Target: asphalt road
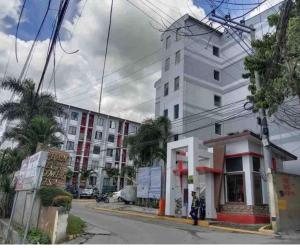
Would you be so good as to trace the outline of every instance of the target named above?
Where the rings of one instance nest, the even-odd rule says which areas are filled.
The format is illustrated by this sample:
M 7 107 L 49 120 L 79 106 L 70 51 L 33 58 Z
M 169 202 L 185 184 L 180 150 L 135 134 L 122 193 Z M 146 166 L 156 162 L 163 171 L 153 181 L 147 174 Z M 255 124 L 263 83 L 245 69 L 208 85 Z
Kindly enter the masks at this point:
M 209 229 L 204 227 L 194 226 L 186 224 L 163 220 L 153 219 L 142 217 L 129 216 L 107 212 L 98 211 L 88 208 L 86 203 L 82 202 L 73 202 L 71 213 L 80 217 L 87 223 L 87 234 L 66 243 L 73 244 L 158 244 L 273 244 L 300 243 L 300 237 L 276 237 L 248 234 L 241 234 Z

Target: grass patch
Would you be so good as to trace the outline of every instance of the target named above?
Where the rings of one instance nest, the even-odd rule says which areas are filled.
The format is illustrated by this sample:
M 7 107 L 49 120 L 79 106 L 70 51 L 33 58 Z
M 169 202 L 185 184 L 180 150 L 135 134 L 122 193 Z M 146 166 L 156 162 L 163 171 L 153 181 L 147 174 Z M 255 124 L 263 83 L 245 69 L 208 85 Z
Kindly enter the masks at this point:
M 70 214 L 68 218 L 67 230 L 67 234 L 70 235 L 75 235 L 82 234 L 84 230 L 85 226 L 86 227 L 85 223 L 81 218 Z
M 29 244 L 50 244 L 50 239 L 47 234 L 40 230 L 36 228 L 32 228 L 28 233 L 27 240 Z
M 263 229 L 268 230 L 272 230 L 272 225 L 270 224 L 268 225 Z

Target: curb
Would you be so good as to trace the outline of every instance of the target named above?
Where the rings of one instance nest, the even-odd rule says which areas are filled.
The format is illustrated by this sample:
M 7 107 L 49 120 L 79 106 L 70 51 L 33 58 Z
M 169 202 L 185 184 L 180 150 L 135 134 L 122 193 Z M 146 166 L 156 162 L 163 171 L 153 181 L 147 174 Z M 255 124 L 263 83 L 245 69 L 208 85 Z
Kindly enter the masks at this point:
M 126 211 L 111 209 L 98 207 L 94 207 L 88 206 L 92 209 L 99 211 L 105 211 L 114 213 L 118 213 L 124 215 L 124 214 L 133 216 L 137 216 L 154 219 L 164 220 L 168 220 L 182 223 L 187 224 L 192 224 L 192 220 L 191 219 L 179 218 L 174 217 L 162 216 L 147 214 L 139 213 L 131 211 Z M 212 225 L 207 221 L 199 221 L 197 226 L 205 227 L 213 229 L 217 229 L 225 231 L 234 233 L 247 234 L 251 234 L 267 236 L 274 236 L 276 235 L 272 232 L 268 232 L 268 230 L 261 230 L 262 228 L 259 229 L 259 231 L 254 231 L 242 229 L 218 226 L 212 224 Z
M 274 235 L 275 236 L 276 235 L 273 230 L 267 229 L 265 228 L 270 225 L 266 225 L 264 226 L 259 229 L 259 232 L 270 235 Z

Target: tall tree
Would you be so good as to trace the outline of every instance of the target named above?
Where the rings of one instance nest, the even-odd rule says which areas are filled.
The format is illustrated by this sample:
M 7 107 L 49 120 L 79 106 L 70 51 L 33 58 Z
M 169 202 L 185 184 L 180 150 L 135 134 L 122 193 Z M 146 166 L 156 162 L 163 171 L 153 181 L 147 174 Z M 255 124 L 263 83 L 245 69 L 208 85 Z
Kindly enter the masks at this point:
M 0 113 L 1 117 L 0 121 L 6 120 L 11 121 L 17 121 L 17 126 L 9 130 L 4 134 L 4 138 L 8 139 L 13 139 L 19 142 L 19 147 L 26 149 L 28 155 L 34 153 L 38 143 L 41 143 L 45 145 L 57 146 L 60 142 L 54 134 L 58 132 L 62 132 L 54 116 L 58 113 L 62 114 L 64 109 L 57 103 L 51 94 L 41 93 L 36 96 L 34 81 L 28 79 L 21 81 L 11 78 L 4 78 L 0 84 L 0 88 L 11 91 L 13 93 L 17 96 L 17 100 L 11 100 L 0 103 Z
M 63 133 L 63 131 L 56 122 L 52 119 L 42 116 L 35 116 L 31 121 L 28 127 L 24 126 L 24 122 L 22 122 L 18 125 L 9 130 L 4 134 L 4 138 L 11 139 L 18 141 L 18 147 L 30 155 L 35 153 L 37 148 L 39 144 L 45 147 L 51 146 L 52 147 L 59 147 L 62 143 L 62 142 L 58 135 L 59 133 Z
M 249 88 L 251 92 L 249 98 L 254 104 L 254 112 L 261 108 L 266 109 L 269 116 L 273 115 L 278 119 L 295 128 L 300 128 L 300 108 L 296 108 L 299 103 L 290 105 L 289 102 L 300 97 L 300 9 L 300 0 L 293 1 L 287 0 L 282 5 L 279 14 L 272 15 L 268 17 L 269 25 L 276 28 L 276 32 L 272 33 L 268 33 L 260 40 L 253 41 L 252 45 L 255 50 L 255 55 L 246 57 L 245 62 L 245 68 L 250 72 L 243 76 L 251 79 L 251 84 Z M 261 90 L 256 89 L 254 77 L 254 71 L 259 71 L 261 78 Z
M 12 121 L 15 120 L 27 123 L 30 123 L 32 119 L 36 116 L 44 116 L 50 119 L 54 119 L 54 115 L 59 112 L 63 113 L 62 108 L 55 100 L 51 94 L 45 93 L 39 93 L 35 98 L 35 85 L 33 81 L 29 79 L 22 81 L 12 78 L 6 78 L 1 81 L 0 85 L 0 89 L 9 90 L 17 96 L 17 100 L 5 101 L 0 104 L 0 108 L 1 122 L 4 120 Z

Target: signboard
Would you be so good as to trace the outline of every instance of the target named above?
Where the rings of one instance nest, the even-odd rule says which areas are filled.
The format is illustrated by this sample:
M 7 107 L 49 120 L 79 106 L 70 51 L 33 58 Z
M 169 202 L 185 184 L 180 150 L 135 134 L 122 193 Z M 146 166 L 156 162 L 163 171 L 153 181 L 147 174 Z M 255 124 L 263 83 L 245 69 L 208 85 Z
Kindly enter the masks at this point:
M 148 198 L 158 199 L 160 198 L 161 190 L 161 167 L 150 167 L 150 185 Z
M 139 168 L 138 172 L 137 183 L 138 183 L 137 188 L 137 197 L 140 198 L 147 198 L 158 199 L 160 198 L 161 188 L 161 167 L 157 166 L 158 167 L 147 167 Z
M 150 183 L 150 168 L 148 167 L 141 167 L 143 168 L 139 168 L 138 171 L 137 184 L 138 182 L 137 189 L 137 197 L 140 198 L 148 198 L 149 189 Z
M 69 158 L 69 154 L 66 152 L 54 149 L 50 149 L 48 153 L 48 156 L 41 183 L 42 186 L 51 186 L 60 187 L 64 188 L 65 186 L 66 180 L 67 166 Z
M 46 161 L 47 157 L 47 153 L 42 151 L 28 157 L 22 161 L 21 169 L 20 169 L 16 184 L 16 191 L 25 190 L 31 190 L 35 188 L 38 182 L 37 182 L 39 170 L 40 168 L 45 166 Z

